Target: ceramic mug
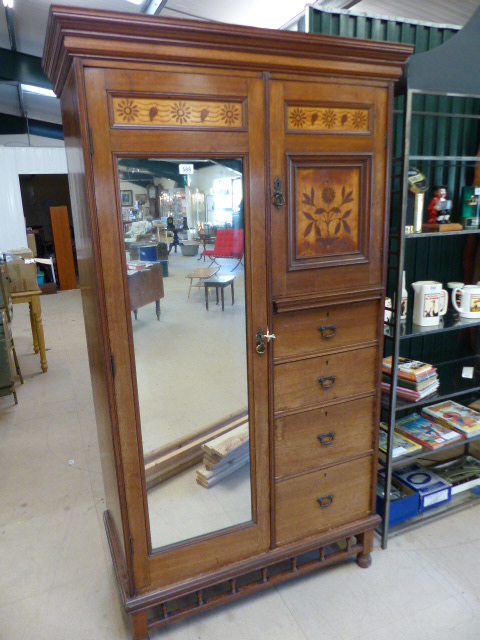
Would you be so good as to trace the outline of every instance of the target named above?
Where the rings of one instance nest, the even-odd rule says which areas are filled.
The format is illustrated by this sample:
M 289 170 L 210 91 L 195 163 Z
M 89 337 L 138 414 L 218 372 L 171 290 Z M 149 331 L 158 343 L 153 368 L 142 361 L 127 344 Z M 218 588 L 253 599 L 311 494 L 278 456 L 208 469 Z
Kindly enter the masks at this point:
M 391 298 L 386 297 L 385 301 L 384 322 L 391 322 L 393 313 L 392 312 L 392 302 Z
M 452 302 L 454 307 L 459 313 L 462 318 L 480 318 L 480 286 L 476 285 L 467 285 L 462 288 L 454 288 L 452 294 Z M 460 298 L 460 303 L 457 303 L 457 293 Z
M 442 287 L 441 283 L 434 281 L 420 281 L 411 284 L 415 292 L 413 314 L 413 322 L 418 325 L 422 326 L 439 325 L 440 317 L 446 313 L 448 304 L 448 294 Z
M 464 287 L 464 283 L 460 282 L 447 282 L 447 289 L 449 292 L 449 307 L 453 309 L 453 301 L 454 297 L 453 290 L 455 289 L 460 290 Z M 459 291 L 455 296 L 456 303 L 460 306 L 461 295 Z

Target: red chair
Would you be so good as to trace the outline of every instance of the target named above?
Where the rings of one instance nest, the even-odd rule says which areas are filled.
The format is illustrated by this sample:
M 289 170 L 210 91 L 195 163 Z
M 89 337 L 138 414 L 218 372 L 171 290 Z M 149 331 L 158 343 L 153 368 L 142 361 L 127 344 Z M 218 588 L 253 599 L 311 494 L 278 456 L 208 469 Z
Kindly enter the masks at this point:
M 215 262 L 217 265 L 216 258 L 224 258 L 237 259 L 238 261 L 232 271 L 236 269 L 242 261 L 244 253 L 244 233 L 243 229 L 220 229 L 217 232 L 214 248 L 210 250 L 204 250 L 203 255 L 205 262 L 205 257 L 211 257 L 212 261 L 209 266 L 210 266 Z

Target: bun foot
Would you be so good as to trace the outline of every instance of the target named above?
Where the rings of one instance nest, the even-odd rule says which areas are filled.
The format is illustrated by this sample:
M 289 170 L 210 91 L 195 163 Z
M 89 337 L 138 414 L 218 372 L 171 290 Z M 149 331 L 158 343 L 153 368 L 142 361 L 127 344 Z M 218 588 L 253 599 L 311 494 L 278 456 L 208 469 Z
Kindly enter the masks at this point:
M 369 568 L 371 565 L 372 560 L 371 558 L 371 554 L 369 553 L 361 553 L 357 555 L 356 561 L 359 567 L 364 568 Z

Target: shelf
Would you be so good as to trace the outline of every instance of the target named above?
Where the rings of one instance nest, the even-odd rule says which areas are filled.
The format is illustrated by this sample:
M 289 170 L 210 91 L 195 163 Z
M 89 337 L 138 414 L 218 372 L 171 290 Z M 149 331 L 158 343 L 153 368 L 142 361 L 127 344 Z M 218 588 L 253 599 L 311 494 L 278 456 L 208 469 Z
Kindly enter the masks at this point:
M 407 466 L 413 462 L 420 459 L 433 456 L 443 452 L 463 446 L 467 446 L 474 442 L 478 442 L 480 439 L 480 433 L 467 439 L 458 440 L 449 444 L 444 445 L 436 449 L 430 449 L 424 446 L 420 452 L 413 454 L 401 456 L 396 458 L 392 458 L 392 469 L 398 469 Z M 381 464 L 385 464 L 380 460 Z
M 443 238 L 448 238 L 454 236 L 480 234 L 480 228 L 478 229 L 464 229 L 456 231 L 444 232 L 432 232 L 410 233 L 404 235 L 405 240 L 416 240 L 424 238 L 430 238 L 434 237 Z M 400 240 L 400 233 L 396 230 L 390 230 L 390 240 Z
M 469 357 L 459 360 L 438 365 L 434 364 L 437 368 L 437 372 L 440 382 L 440 386 L 437 393 L 426 397 L 416 402 L 410 402 L 397 397 L 395 404 L 395 412 L 399 412 L 408 409 L 413 409 L 418 410 L 425 405 L 432 404 L 448 399 L 452 399 L 459 396 L 480 391 L 480 372 L 478 368 L 480 361 L 480 356 Z M 461 378 L 461 369 L 466 366 L 470 366 L 474 368 L 474 372 L 473 379 Z M 382 394 L 382 408 L 388 409 L 389 405 L 389 394 Z
M 412 313 L 408 313 L 407 320 L 402 322 L 400 326 L 400 340 L 403 340 L 451 331 L 457 331 L 474 327 L 480 326 L 480 317 L 477 319 L 468 319 L 460 318 L 458 314 L 453 310 L 448 310 L 446 314 L 441 317 L 438 325 L 426 326 L 416 325 L 412 320 Z M 394 329 L 392 325 L 384 324 L 384 336 L 393 339 Z
M 437 237 L 445 238 L 453 236 L 478 234 L 480 233 L 480 229 L 466 229 L 462 230 L 445 232 L 431 232 L 413 233 L 405 234 L 405 240 L 426 238 Z
M 438 506 L 421 513 L 414 517 L 400 524 L 389 527 L 389 537 L 402 533 L 412 528 L 457 511 L 468 508 L 480 503 L 480 496 L 475 494 L 470 489 L 453 495 L 451 501 Z

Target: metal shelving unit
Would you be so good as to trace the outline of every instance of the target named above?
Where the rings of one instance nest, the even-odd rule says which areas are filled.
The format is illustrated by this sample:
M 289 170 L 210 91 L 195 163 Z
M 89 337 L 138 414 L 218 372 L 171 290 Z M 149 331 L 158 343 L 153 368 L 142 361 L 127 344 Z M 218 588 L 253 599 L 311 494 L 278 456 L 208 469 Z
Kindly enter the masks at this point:
M 426 279 L 444 282 L 458 280 L 469 283 L 461 271 L 461 258 L 468 244 L 478 239 L 479 229 L 443 233 L 437 232 L 406 234 L 408 199 L 408 186 L 406 178 L 411 167 L 416 167 L 426 176 L 431 190 L 435 184 L 447 184 L 454 210 L 459 211 L 463 186 L 472 185 L 480 159 L 476 156 L 480 129 L 480 78 L 470 75 L 468 61 L 480 56 L 480 8 L 463 29 L 440 47 L 411 57 L 407 67 L 404 87 L 403 156 L 394 160 L 393 175 L 400 179 L 400 186 L 393 198 L 390 237 L 388 291 L 394 300 L 400 301 L 402 293 L 402 273 L 406 270 L 409 307 L 406 321 L 402 321 L 394 306 L 392 322 L 385 325 L 385 355 L 392 355 L 392 372 L 397 371 L 399 355 L 429 362 L 437 367 L 440 383 L 439 392 L 416 403 L 396 400 L 397 376 L 392 376 L 390 392 L 382 404 L 382 419 L 388 424 L 387 453 L 384 464 L 385 474 L 385 497 L 381 535 L 383 548 L 387 547 L 389 536 L 450 512 L 471 505 L 480 498 L 468 492 L 456 494 L 454 501 L 430 510 L 390 530 L 389 521 L 392 474 L 394 470 L 421 458 L 431 458 L 441 452 L 460 447 L 457 442 L 434 451 L 425 449 L 414 456 L 392 460 L 394 424 L 398 418 L 445 399 L 466 403 L 480 396 L 480 320 L 462 320 L 450 310 L 435 327 L 419 327 L 412 322 L 413 293 L 409 286 L 413 281 Z M 473 379 L 462 378 L 463 366 L 473 366 Z M 467 451 L 472 442 L 480 440 L 479 436 L 462 441 Z M 442 260 L 442 256 L 448 256 L 450 260 Z M 480 185 L 480 174 L 475 178 Z

